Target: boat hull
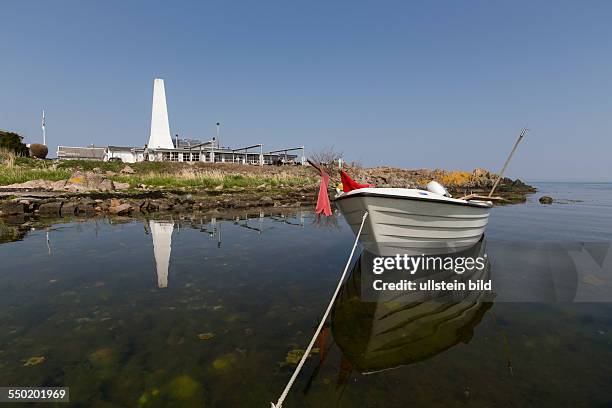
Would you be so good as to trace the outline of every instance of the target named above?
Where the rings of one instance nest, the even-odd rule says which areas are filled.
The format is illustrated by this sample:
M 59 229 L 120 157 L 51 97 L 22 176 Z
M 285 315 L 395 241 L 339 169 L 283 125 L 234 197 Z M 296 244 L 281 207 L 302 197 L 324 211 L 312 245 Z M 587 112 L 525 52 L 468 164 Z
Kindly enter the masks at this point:
M 360 239 L 367 250 L 382 255 L 391 255 L 399 253 L 418 254 L 429 254 L 452 253 L 465 249 L 476 244 L 483 234 L 488 222 L 490 205 L 475 205 L 471 203 L 462 204 L 457 200 L 441 200 L 366 194 L 355 194 L 337 198 L 335 202 L 355 234 L 357 234 L 365 211 L 369 211 Z

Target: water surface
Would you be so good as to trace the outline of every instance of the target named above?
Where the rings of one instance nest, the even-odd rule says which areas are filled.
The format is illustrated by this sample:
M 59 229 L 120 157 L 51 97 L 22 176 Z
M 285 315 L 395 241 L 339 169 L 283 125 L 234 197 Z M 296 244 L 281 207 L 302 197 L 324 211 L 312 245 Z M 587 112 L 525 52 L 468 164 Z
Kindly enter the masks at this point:
M 194 406 L 231 407 L 267 406 L 277 398 L 295 367 L 286 361 L 288 352 L 306 347 L 335 287 L 354 237 L 342 218 L 320 222 L 307 210 L 270 214 L 251 213 L 179 218 L 73 220 L 30 231 L 20 240 L 0 244 L 0 386 L 69 386 L 73 406 L 121 407 Z M 309 358 L 284 407 L 341 407 L 472 406 L 481 407 L 570 406 L 599 407 L 612 405 L 612 308 L 610 303 L 504 302 L 483 303 L 468 311 L 453 314 L 453 328 L 436 332 L 431 318 L 400 321 L 403 334 L 389 339 L 397 345 L 408 337 L 415 347 L 385 354 L 384 359 L 371 359 L 373 324 L 384 305 L 361 301 L 354 285 L 361 272 L 354 267 L 319 343 L 319 353 Z M 608 243 L 612 241 L 612 184 L 539 184 L 540 191 L 525 204 L 494 208 L 487 231 L 488 245 L 498 254 L 491 259 L 491 272 L 503 270 L 504 242 L 573 242 Z M 536 199 L 544 193 L 562 200 L 550 206 L 539 205 Z M 527 262 L 522 273 L 538 273 L 539 264 Z M 45 357 L 41 364 L 25 365 L 30 357 Z M 610 283 L 604 272 L 599 274 L 603 285 Z M 602 265 L 608 265 L 612 255 L 607 251 Z

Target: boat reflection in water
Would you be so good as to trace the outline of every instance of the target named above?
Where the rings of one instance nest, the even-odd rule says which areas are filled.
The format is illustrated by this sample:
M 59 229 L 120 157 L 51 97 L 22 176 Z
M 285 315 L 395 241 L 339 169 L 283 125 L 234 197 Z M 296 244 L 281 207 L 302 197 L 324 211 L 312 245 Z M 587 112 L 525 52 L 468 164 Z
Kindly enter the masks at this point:
M 478 325 L 486 312 L 492 305 L 490 292 L 473 290 L 457 291 L 378 291 L 374 298 L 366 286 L 380 275 L 374 275 L 372 269 L 372 253 L 364 252 L 354 267 L 336 300 L 332 314 L 331 327 L 334 339 L 343 353 L 342 366 L 344 371 L 348 367 L 362 373 L 370 373 L 410 364 L 428 359 L 462 342 L 466 343 L 471 340 L 474 328 Z M 462 281 L 488 279 L 490 263 L 486 262 L 484 268 L 459 275 L 453 271 L 441 270 L 415 271 L 414 280 L 430 279 L 450 281 L 456 279 Z M 484 257 L 485 244 L 482 240 L 469 249 L 443 257 Z M 448 277 L 449 272 L 456 277 Z
M 174 221 L 158 221 L 150 220 L 149 225 L 152 237 L 157 274 L 158 284 L 158 288 L 166 288 L 168 285 L 168 274 L 171 251 L 171 240 L 174 227 Z

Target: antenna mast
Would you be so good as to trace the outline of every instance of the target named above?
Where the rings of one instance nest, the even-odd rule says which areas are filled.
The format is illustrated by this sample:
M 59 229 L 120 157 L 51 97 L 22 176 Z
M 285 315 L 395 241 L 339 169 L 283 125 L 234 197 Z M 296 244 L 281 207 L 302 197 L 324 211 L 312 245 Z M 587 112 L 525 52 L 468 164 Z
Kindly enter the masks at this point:
M 43 107 L 42 111 L 42 115 L 41 124 L 43 140 L 43 145 L 46 145 L 46 134 L 45 111 Z

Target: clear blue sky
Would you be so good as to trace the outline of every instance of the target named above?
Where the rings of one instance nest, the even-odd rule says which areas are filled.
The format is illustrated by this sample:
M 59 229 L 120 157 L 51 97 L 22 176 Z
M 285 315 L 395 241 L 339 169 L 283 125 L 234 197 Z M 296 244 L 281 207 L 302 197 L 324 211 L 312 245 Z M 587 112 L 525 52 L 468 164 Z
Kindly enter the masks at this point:
M 362 164 L 473 170 L 477 165 L 498 170 L 521 127 L 526 124 L 532 129 L 510 167 L 508 175 L 529 180 L 612 180 L 612 1 L 510 1 L 358 2 L 223 1 L 215 2 L 60 1 L 30 2 L 11 1 L 2 3 L 2 37 L 0 41 L 0 128 L 21 132 L 29 142 L 41 141 L 40 109 L 46 107 L 48 140 L 52 152 L 59 145 L 143 145 L 148 140 L 153 78 L 165 78 L 172 134 L 205 139 L 214 134 L 214 122 L 222 122 L 221 143 L 236 146 L 262 142 L 269 149 L 304 145 L 312 151 L 331 144 Z

